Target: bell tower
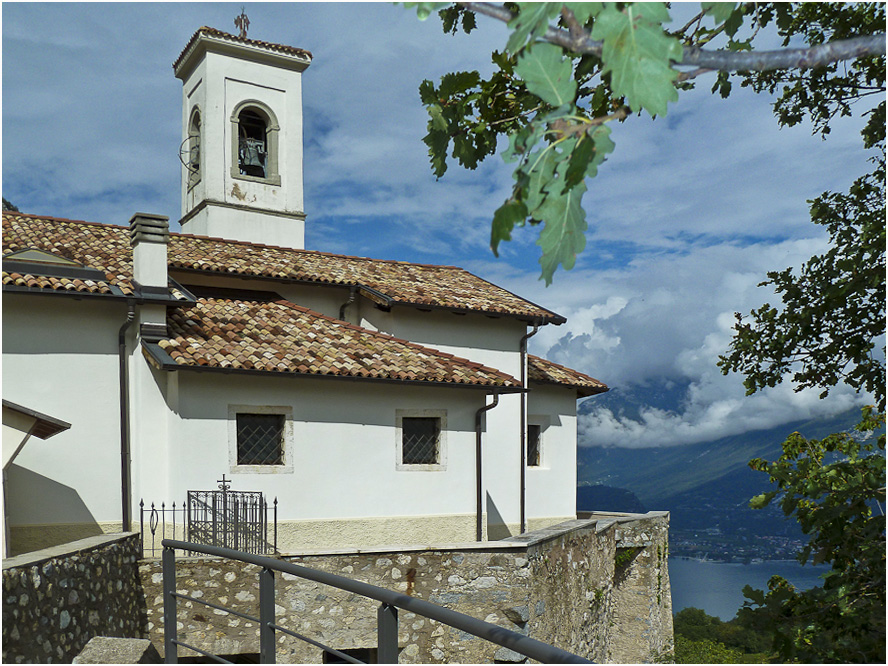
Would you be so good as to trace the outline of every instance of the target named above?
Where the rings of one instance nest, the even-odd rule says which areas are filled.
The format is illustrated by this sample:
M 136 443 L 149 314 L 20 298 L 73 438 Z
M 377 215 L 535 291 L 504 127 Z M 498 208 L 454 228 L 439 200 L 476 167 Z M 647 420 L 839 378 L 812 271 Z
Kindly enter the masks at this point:
M 196 32 L 173 65 L 175 74 L 183 83 L 181 164 L 182 232 L 300 249 L 304 248 L 303 134 L 301 74 L 311 64 L 312 54 L 299 48 L 256 41 L 203 26 Z

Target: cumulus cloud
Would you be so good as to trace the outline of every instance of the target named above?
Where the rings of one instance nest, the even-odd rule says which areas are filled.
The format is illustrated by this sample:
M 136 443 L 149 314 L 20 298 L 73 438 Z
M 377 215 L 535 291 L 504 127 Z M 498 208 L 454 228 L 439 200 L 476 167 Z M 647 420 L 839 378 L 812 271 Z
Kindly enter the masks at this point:
M 436 19 L 420 23 L 412 10 L 376 3 L 276 3 L 250 5 L 251 37 L 308 48 L 315 57 L 304 78 L 307 245 L 313 249 L 423 262 L 456 264 L 569 318 L 566 326 L 546 327 L 531 340 L 531 350 L 595 376 L 621 392 L 655 384 L 676 395 L 675 405 L 642 406 L 633 415 L 600 407 L 580 420 L 581 443 L 646 446 L 698 441 L 840 410 L 859 399 L 842 390 L 825 402 L 813 392 L 794 393 L 788 385 L 746 399 L 738 376 L 723 377 L 714 364 L 729 342 L 733 311 L 746 312 L 774 296 L 756 286 L 768 271 L 797 264 L 825 247 L 825 234 L 811 225 L 805 201 L 828 189 L 843 190 L 865 168 L 856 119 L 836 119 L 828 142 L 812 136 L 807 126 L 779 131 L 767 98 L 738 87 L 728 101 L 709 94 L 712 75 L 703 76 L 661 120 L 636 115 L 612 128 L 617 149 L 589 185 L 584 201 L 589 223 L 588 242 L 573 271 L 557 273 L 555 285 L 547 290 L 539 280 L 538 228 L 518 228 L 496 262 L 488 249 L 491 215 L 512 190 L 511 169 L 496 156 L 470 172 L 453 165 L 440 182 L 431 175 L 423 139 L 427 120 L 417 93 L 420 82 L 459 69 L 490 71 L 490 51 L 504 47 L 507 30 L 498 22 L 479 18 L 479 30 L 470 35 L 444 36 Z M 124 224 L 137 209 L 179 217 L 181 86 L 169 68 L 195 29 L 204 24 L 231 31 L 239 5 L 208 3 L 9 3 L 3 6 L 3 195 L 28 212 Z
M 640 405 L 636 413 L 624 413 L 612 407 L 595 407 L 595 398 L 590 399 L 591 411 L 580 416 L 580 443 L 587 445 L 643 447 L 688 444 L 775 426 L 795 420 L 832 416 L 865 402 L 868 398 L 843 387 L 832 391 L 828 400 L 819 400 L 819 390 L 796 391 L 790 382 L 748 397 L 738 375 L 723 375 L 717 365 L 718 357 L 729 349 L 735 312 L 746 312 L 766 301 L 775 302 L 774 294 L 757 284 L 769 268 L 797 264 L 826 246 L 823 238 L 741 248 L 728 245 L 708 248 L 690 256 L 637 260 L 632 268 L 586 274 L 586 283 L 595 285 L 597 293 L 593 303 L 581 307 L 575 300 L 566 331 L 550 327 L 536 343 L 540 352 L 556 361 L 571 364 L 608 384 L 616 394 L 632 395 L 634 389 L 656 385 L 674 394 L 669 408 Z

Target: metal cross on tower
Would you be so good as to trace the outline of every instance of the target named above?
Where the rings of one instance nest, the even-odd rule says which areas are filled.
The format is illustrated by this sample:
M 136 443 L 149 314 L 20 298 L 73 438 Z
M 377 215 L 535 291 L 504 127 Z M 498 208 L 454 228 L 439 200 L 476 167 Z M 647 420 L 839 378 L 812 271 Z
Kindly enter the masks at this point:
M 239 30 L 239 38 L 246 38 L 248 29 L 250 24 L 249 20 L 245 13 L 245 9 L 242 5 L 242 10 L 241 14 L 234 19 L 234 24 Z

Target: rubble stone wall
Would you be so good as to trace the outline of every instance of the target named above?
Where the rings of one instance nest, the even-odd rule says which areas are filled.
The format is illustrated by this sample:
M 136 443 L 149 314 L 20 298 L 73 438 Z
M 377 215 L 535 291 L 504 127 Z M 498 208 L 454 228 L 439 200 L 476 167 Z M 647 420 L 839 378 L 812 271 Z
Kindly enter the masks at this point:
M 146 610 L 138 573 L 138 560 L 141 550 L 138 533 L 125 533 L 116 535 L 96 536 L 3 560 L 2 663 L 71 663 L 90 639 L 96 636 L 145 638 Z
M 672 644 L 671 594 L 666 561 L 668 514 L 654 512 L 647 514 L 599 514 L 500 541 L 438 548 L 426 547 L 403 548 L 395 552 L 347 552 L 286 556 L 287 561 L 412 595 L 554 645 L 598 662 L 640 663 L 650 661 Z M 376 601 L 286 574 L 276 574 L 276 622 L 282 626 L 339 650 L 373 649 L 376 645 Z M 399 614 L 400 662 L 405 663 L 484 663 L 524 661 L 522 655 L 431 620 L 402 610 Z M 259 567 L 215 558 L 177 558 L 177 592 L 258 617 Z M 258 623 L 186 600 L 180 600 L 177 613 L 179 640 L 220 655 L 258 653 Z M 147 630 L 158 649 L 162 648 L 162 577 L 160 560 L 144 560 L 139 568 L 147 604 Z M 278 663 L 322 663 L 322 649 L 278 632 Z M 179 656 L 191 656 L 195 653 L 180 647 Z

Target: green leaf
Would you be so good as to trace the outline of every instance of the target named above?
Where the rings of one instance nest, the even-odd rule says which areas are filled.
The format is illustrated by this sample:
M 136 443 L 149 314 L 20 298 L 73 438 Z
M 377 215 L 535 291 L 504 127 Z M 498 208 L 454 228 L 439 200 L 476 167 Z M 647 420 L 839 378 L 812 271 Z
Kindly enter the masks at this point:
M 743 22 L 744 15 L 742 9 L 738 8 L 733 10 L 725 22 L 725 31 L 728 36 L 733 37 L 741 26 Z
M 712 16 L 717 25 L 720 24 L 728 19 L 736 6 L 736 3 L 721 2 L 702 2 L 701 7 L 706 15 Z
M 524 222 L 527 216 L 528 212 L 527 208 L 525 204 L 512 198 L 510 198 L 495 212 L 492 225 L 491 234 L 491 248 L 495 256 L 498 256 L 498 246 L 500 241 L 507 241 L 511 240 L 511 232 L 515 225 Z
M 611 88 L 618 95 L 625 96 L 627 104 L 636 110 L 643 109 L 653 116 L 666 114 L 668 102 L 678 100 L 678 93 L 674 84 L 677 73 L 671 66 L 670 61 L 680 62 L 682 55 L 682 46 L 676 38 L 667 35 L 660 24 L 670 19 L 663 3 L 647 3 L 627 6 L 622 12 L 611 5 L 606 6 L 599 15 L 591 32 L 591 38 L 603 41 L 602 58 L 604 72 L 611 72 Z
M 595 177 L 597 174 L 597 167 L 603 162 L 608 154 L 614 151 L 615 145 L 610 137 L 611 131 L 609 125 L 601 125 L 592 132 L 591 137 L 595 144 L 595 153 L 590 161 L 586 171 L 586 177 Z
M 437 178 L 442 177 L 447 170 L 446 161 L 447 151 L 450 137 L 446 132 L 432 129 L 422 140 L 429 148 L 429 154 L 433 172 Z
M 584 183 L 580 183 L 559 197 L 550 193 L 538 211 L 539 217 L 545 224 L 537 243 L 542 249 L 543 254 L 540 260 L 542 268 L 542 277 L 547 285 L 551 284 L 555 271 L 560 263 L 566 270 L 570 270 L 575 264 L 577 254 L 584 249 L 586 241 L 584 233 L 587 227 L 585 216 L 581 203 L 582 196 L 586 189 Z
M 527 90 L 549 104 L 558 107 L 573 102 L 577 89 L 577 83 L 572 77 L 572 67 L 570 61 L 565 59 L 561 48 L 551 44 L 536 44 L 533 48 L 526 50 L 519 59 L 516 68 L 517 74 L 526 82 Z
M 443 98 L 451 97 L 455 95 L 466 91 L 479 85 L 480 81 L 480 76 L 477 71 L 463 72 L 454 72 L 445 74 L 442 78 L 438 94 Z
M 526 202 L 528 213 L 536 219 L 542 219 L 537 210 L 544 202 L 547 196 L 549 183 L 554 179 L 558 156 L 552 149 L 546 149 L 529 155 L 527 168 L 520 171 L 527 176 L 522 199 Z
M 507 43 L 506 49 L 514 54 L 521 50 L 529 40 L 533 40 L 543 35 L 548 28 L 550 19 L 559 15 L 561 5 L 557 3 L 517 3 L 519 10 L 519 14 L 509 21 L 508 27 L 514 31 Z
M 443 116 L 441 107 L 437 104 L 433 104 L 428 106 L 428 111 L 431 119 L 430 122 L 430 128 L 445 132 L 448 130 L 447 123 Z
M 573 187 L 583 180 L 586 175 L 587 168 L 594 157 L 596 151 L 595 144 L 593 139 L 584 135 L 579 141 L 570 155 L 569 161 L 564 180 L 566 188 Z
M 427 105 L 435 103 L 439 100 L 439 95 L 433 83 L 428 80 L 423 80 L 419 87 L 420 98 L 423 105 Z

